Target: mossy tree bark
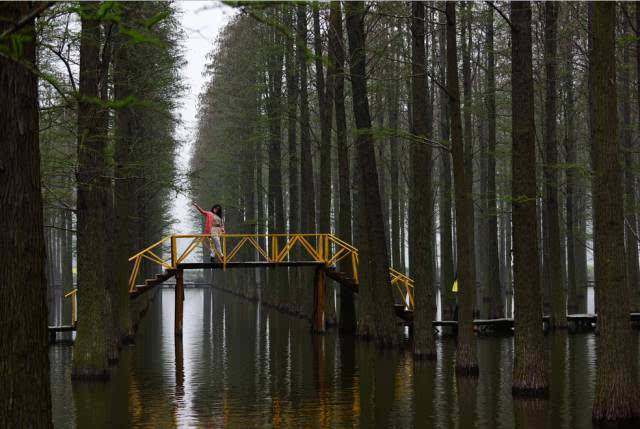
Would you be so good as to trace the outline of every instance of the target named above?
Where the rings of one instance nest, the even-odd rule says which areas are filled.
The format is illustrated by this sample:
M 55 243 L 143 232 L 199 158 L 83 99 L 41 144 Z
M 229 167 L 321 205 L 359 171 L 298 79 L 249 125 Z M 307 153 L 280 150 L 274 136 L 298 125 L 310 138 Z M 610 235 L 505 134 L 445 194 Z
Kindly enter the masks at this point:
M 456 238 L 458 261 L 458 274 L 459 316 L 458 342 L 456 350 L 456 372 L 460 375 L 475 375 L 479 374 L 475 337 L 473 330 L 473 308 L 475 293 L 472 259 L 474 250 L 469 239 L 469 230 L 473 228 L 473 221 L 471 209 L 472 197 L 468 192 L 463 141 L 458 72 L 457 67 L 456 24 L 456 4 L 449 1 L 446 5 L 447 27 L 447 86 L 451 118 L 451 145 L 455 194 L 457 234 Z
M 535 151 L 534 99 L 532 69 L 531 8 L 530 2 L 515 2 L 511 4 L 512 70 L 512 189 L 513 268 L 515 297 L 515 343 L 512 393 L 517 396 L 539 396 L 547 394 L 549 385 L 542 327 L 542 294 L 540 283 L 537 237 Z
M 0 342 L 3 348 L 3 355 L 0 361 L 0 427 L 52 427 L 47 336 L 47 286 L 45 268 L 45 243 L 43 229 L 43 207 L 41 194 L 38 95 L 37 77 L 22 62 L 34 67 L 36 63 L 36 46 L 35 19 L 31 19 L 15 35 L 22 38 L 21 52 L 13 51 L 10 38 L 0 41 L 3 54 L 0 59 L 0 142 L 3 152 L 0 162 L 0 253 L 2 260 L 0 298 Z M 34 9 L 32 2 L 3 3 L 0 22 L 0 34 L 10 30 Z
M 411 222 L 410 261 L 411 272 L 414 282 L 414 293 L 413 354 L 421 358 L 436 359 L 436 354 L 432 325 L 433 315 L 433 261 L 431 249 L 432 223 L 432 196 L 431 181 L 432 159 L 431 147 L 423 141 L 414 141 L 411 148 L 412 197 L 410 201 L 410 218 Z M 418 139 L 425 139 L 430 137 L 427 129 L 428 115 L 425 51 L 425 8 L 423 2 L 416 1 L 411 3 L 412 11 L 411 25 L 412 55 L 412 96 L 413 104 L 412 133 Z
M 595 279 L 598 291 L 598 324 L 596 385 L 592 416 L 595 421 L 616 421 L 640 418 L 640 401 L 636 369 L 633 361 L 635 353 L 629 345 L 633 343 L 629 314 L 629 290 L 624 268 L 624 227 L 622 177 L 617 130 L 617 100 L 615 83 L 616 73 L 615 42 L 615 3 L 595 2 L 593 16 L 593 45 L 592 56 L 593 74 L 594 130 L 593 153 L 594 170 L 592 181 L 594 204 L 594 220 L 595 238 L 599 255 L 599 263 L 595 268 Z
M 359 279 L 360 283 L 359 296 L 359 317 L 358 332 L 361 337 L 373 339 L 380 345 L 396 345 L 398 341 L 395 325 L 395 316 L 392 293 L 389 283 L 389 262 L 382 218 L 382 213 L 368 99 L 367 94 L 367 87 L 364 21 L 365 11 L 364 3 L 349 2 L 345 5 L 349 46 L 353 107 L 357 135 L 356 140 L 359 183 L 358 202 L 359 207 L 358 214 L 359 228 L 362 233 Z

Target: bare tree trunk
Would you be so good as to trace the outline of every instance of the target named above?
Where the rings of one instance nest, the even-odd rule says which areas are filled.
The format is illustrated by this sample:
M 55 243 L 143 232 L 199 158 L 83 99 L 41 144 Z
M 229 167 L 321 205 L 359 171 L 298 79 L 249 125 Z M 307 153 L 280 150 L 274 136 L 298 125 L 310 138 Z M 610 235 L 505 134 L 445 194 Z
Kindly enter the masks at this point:
M 515 342 L 512 393 L 517 396 L 537 396 L 546 394 L 549 386 L 546 356 L 544 350 L 544 340 L 541 325 L 542 309 L 537 238 L 535 148 L 534 102 L 532 68 L 531 3 L 522 1 L 511 3 L 512 41 L 512 189 L 513 200 L 512 207 L 515 307 Z
M 294 41 L 285 38 L 286 43 L 285 60 L 287 98 L 288 142 L 289 162 L 288 166 L 289 172 L 289 232 L 294 233 L 305 232 L 300 230 L 300 217 L 299 212 L 300 196 L 299 192 L 300 188 L 300 179 L 298 149 L 296 137 L 297 120 L 298 82 L 298 77 L 295 65 L 294 50 Z M 297 290 L 299 283 L 299 270 L 296 268 L 289 268 L 289 289 L 293 291 Z M 289 302 L 289 309 L 295 313 L 300 312 L 296 302 Z M 292 29 L 294 26 L 295 16 L 293 10 L 291 10 L 288 24 Z M 300 256 L 299 249 L 295 249 L 292 253 L 292 259 Z
M 454 280 L 454 268 L 452 222 L 452 214 L 451 161 L 449 152 L 442 152 L 440 156 L 441 160 L 440 175 L 439 213 L 440 233 L 440 252 L 441 256 L 440 269 L 441 314 L 442 320 L 453 320 L 455 309 L 455 299 L 452 287 Z M 449 102 L 446 90 L 441 88 L 438 101 L 440 108 L 440 138 L 444 143 L 449 144 Z M 446 64 L 447 60 L 446 45 L 446 16 L 442 15 L 439 34 L 440 62 L 440 81 L 444 87 L 446 84 Z
M 466 6 L 462 8 L 468 7 L 464 14 L 461 23 L 461 32 L 463 63 L 463 99 L 464 107 L 463 111 L 464 131 L 464 165 L 465 171 L 464 190 L 462 191 L 469 195 L 470 202 L 468 208 L 470 215 L 471 226 L 465 235 L 470 243 L 470 257 L 469 262 L 471 266 L 470 279 L 473 291 L 474 314 L 478 315 L 479 309 L 477 306 L 479 294 L 477 288 L 477 269 L 475 249 L 475 213 L 473 189 L 473 142 L 471 112 L 471 76 L 470 61 L 471 39 L 470 22 L 471 6 L 471 2 L 466 2 Z
M 494 16 L 493 9 L 489 7 L 488 14 L 486 47 L 487 53 L 487 78 L 486 103 L 488 124 L 487 163 L 487 262 L 486 271 L 487 275 L 484 285 L 489 291 L 488 295 L 490 299 L 488 318 L 499 318 L 504 316 L 504 303 L 502 299 L 500 272 L 500 265 L 498 245 L 496 190 L 496 103 L 495 98 L 496 88 L 494 42 Z
M 98 7 L 97 3 L 83 3 L 81 18 L 80 74 L 78 116 L 78 141 L 77 242 L 78 260 L 77 264 L 79 292 L 83 298 L 78 300 L 78 324 L 72 372 L 73 378 L 108 378 L 109 374 L 107 366 L 109 317 L 108 310 L 108 292 L 105 286 L 105 265 L 106 251 L 103 243 L 105 242 L 104 193 L 102 177 L 105 175 L 104 140 L 100 134 L 100 115 L 95 101 L 99 96 L 99 78 L 100 24 L 94 17 Z
M 472 260 L 473 252 L 472 242 L 469 238 L 470 231 L 473 227 L 473 220 L 471 208 L 472 202 L 472 197 L 468 192 L 467 179 L 465 165 L 465 150 L 463 141 L 458 72 L 457 67 L 456 24 L 456 4 L 448 1 L 446 5 L 447 25 L 447 86 L 450 105 L 451 123 L 451 144 L 455 193 L 456 215 L 456 237 L 458 260 L 458 272 L 459 317 L 458 342 L 456 350 L 456 373 L 460 375 L 477 375 L 479 371 L 476 349 L 475 335 L 473 331 L 473 308 L 475 293 L 475 289 Z
M 320 28 L 319 4 L 314 2 L 313 7 L 315 63 L 319 110 L 321 139 L 320 146 L 320 180 L 319 211 L 319 232 L 324 233 L 331 233 L 331 137 L 333 105 L 333 80 L 329 70 L 325 81 L 323 59 L 322 38 Z M 334 294 L 334 287 L 328 282 L 325 287 L 325 324 L 334 326 L 336 322 L 336 316 Z
M 301 156 L 300 190 L 301 194 L 300 206 L 301 224 L 301 233 L 313 233 L 316 229 L 316 222 L 315 193 L 313 179 L 313 161 L 311 148 L 309 104 L 308 97 L 307 64 L 307 9 L 305 3 L 299 3 L 297 7 L 297 30 L 296 34 L 297 44 L 296 59 L 298 63 L 300 80 L 300 134 Z M 312 272 L 302 271 L 300 280 L 303 285 L 312 284 Z M 310 299 L 306 299 L 302 305 L 304 314 L 310 314 Z
M 398 341 L 395 325 L 395 313 L 391 288 L 389 286 L 389 261 L 383 226 L 380 221 L 382 214 L 375 157 L 367 91 L 364 20 L 365 11 L 364 3 L 347 2 L 345 7 L 347 18 L 347 30 L 349 47 L 354 116 L 357 130 L 356 144 L 359 174 L 359 203 L 360 209 L 358 215 L 361 230 L 366 232 L 363 236 L 360 259 L 359 285 L 359 317 L 358 332 L 360 336 L 373 339 L 381 345 L 396 345 Z
M 619 150 L 617 138 L 617 102 L 615 81 L 616 71 L 615 44 L 615 19 L 616 3 L 594 3 L 593 22 L 593 63 L 594 129 L 595 133 L 593 150 L 594 172 L 593 179 L 595 240 L 600 257 L 600 262 L 595 269 L 596 284 L 599 291 L 596 386 L 592 417 L 596 421 L 619 421 L 640 418 L 640 402 L 637 373 L 634 363 L 635 352 L 628 346 L 633 343 L 629 315 L 629 289 L 625 278 L 624 259 L 624 228 L 622 175 L 619 166 Z
M 432 324 L 434 317 L 432 304 L 433 300 L 433 262 L 430 239 L 432 235 L 432 200 L 431 177 L 432 161 L 431 146 L 420 141 L 416 141 L 411 144 L 412 176 L 412 196 L 410 202 L 410 228 L 411 232 L 410 261 L 411 272 L 414 282 L 414 297 L 415 303 L 413 329 L 413 354 L 421 358 L 436 359 L 436 352 Z M 412 132 L 416 139 L 429 138 L 427 127 L 428 117 L 425 46 L 425 31 L 424 27 L 425 13 L 423 2 L 411 2 L 412 8 L 411 33 L 412 37 L 412 95 L 413 105 Z
M 558 4 L 554 2 L 546 2 L 545 7 L 545 37 L 544 41 L 545 77 L 546 92 L 545 97 L 545 167 L 544 171 L 546 199 L 544 201 L 544 213 L 548 230 L 545 231 L 548 253 L 544 253 L 546 257 L 545 268 L 549 275 L 545 277 L 550 281 L 549 287 L 551 295 L 551 315 L 550 326 L 557 328 L 566 328 L 566 295 L 561 263 L 561 255 L 558 198 L 558 172 L 557 167 L 558 159 L 557 122 L 557 92 L 556 88 L 557 72 L 557 43 L 556 36 L 557 32 Z
M 624 159 L 624 170 L 625 222 L 627 230 L 625 234 L 625 239 L 627 279 L 629 286 L 631 307 L 632 311 L 638 311 L 638 290 L 640 279 L 640 270 L 638 258 L 638 244 L 636 236 L 636 197 L 635 180 L 633 169 L 635 164 L 634 153 L 635 148 L 633 142 L 631 132 L 630 91 L 630 79 L 629 72 L 631 68 L 629 42 L 625 41 L 623 49 L 623 66 L 621 70 L 622 90 L 622 135 Z M 628 20 L 623 18 L 623 29 L 625 37 L 631 37 Z
M 13 49 L 8 39 L 0 41 L 4 53 L 0 58 L 0 140 L 3 152 L 0 162 L 0 254 L 2 260 L 2 286 L 0 290 L 0 342 L 3 346 L 3 356 L 0 360 L 0 427 L 52 427 L 47 336 L 47 282 L 45 268 L 45 242 L 43 230 L 43 209 L 40 176 L 38 89 L 36 75 L 17 61 L 22 61 L 34 67 L 36 63 L 36 45 L 35 18 L 14 34 L 22 40 L 21 51 Z M 32 3 L 3 3 L 0 34 L 11 29 L 32 11 Z
M 574 314 L 582 312 L 584 306 L 579 296 L 583 286 L 578 284 L 576 268 L 576 252 L 578 244 L 576 237 L 578 231 L 577 218 L 581 214 L 577 213 L 576 199 L 577 177 L 576 171 L 577 161 L 575 123 L 575 99 L 573 83 L 573 41 L 567 37 L 563 45 L 565 61 L 565 69 L 563 83 L 565 98 L 564 116 L 566 133 L 565 140 L 566 162 L 568 166 L 566 174 L 566 213 L 567 247 L 568 297 L 568 314 Z M 566 7 L 567 19 L 563 22 L 571 22 L 570 9 Z

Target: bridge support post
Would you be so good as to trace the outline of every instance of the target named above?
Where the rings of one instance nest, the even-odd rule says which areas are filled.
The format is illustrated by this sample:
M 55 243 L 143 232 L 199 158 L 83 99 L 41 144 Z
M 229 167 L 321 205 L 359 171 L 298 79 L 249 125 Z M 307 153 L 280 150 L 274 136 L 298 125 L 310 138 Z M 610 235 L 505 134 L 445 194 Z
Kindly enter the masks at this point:
M 181 270 L 177 270 L 175 276 L 176 280 L 175 293 L 175 300 L 174 335 L 180 337 L 182 336 L 183 326 L 183 312 L 184 292 L 183 271 Z
M 312 331 L 315 333 L 325 333 L 325 327 L 325 272 L 321 267 L 317 267 L 315 272 L 314 281 L 314 310 L 312 322 Z

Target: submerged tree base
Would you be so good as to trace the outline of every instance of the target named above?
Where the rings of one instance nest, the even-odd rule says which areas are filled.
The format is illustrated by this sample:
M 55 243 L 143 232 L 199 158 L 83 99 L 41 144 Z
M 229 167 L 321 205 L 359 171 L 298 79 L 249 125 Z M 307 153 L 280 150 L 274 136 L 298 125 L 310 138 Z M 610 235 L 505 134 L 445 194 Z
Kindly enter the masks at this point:
M 71 378 L 73 381 L 86 382 L 94 382 L 92 381 L 101 382 L 108 381 L 110 377 L 109 371 L 105 369 L 100 369 L 100 370 L 84 368 L 85 369 L 78 369 L 74 368 L 71 374 Z
M 598 395 L 596 395 L 592 412 L 592 421 L 600 427 L 606 427 L 610 424 L 616 427 L 638 427 L 640 420 L 640 405 L 636 399 L 636 395 L 631 392 L 611 392 L 611 394 L 607 395 L 605 400 L 598 401 Z
M 456 365 L 455 368 L 455 374 L 456 376 L 465 377 L 478 377 L 479 375 L 479 367 L 476 365 L 469 366 L 459 365 L 461 366 Z
M 512 386 L 512 396 L 518 398 L 548 398 L 549 394 L 549 386 L 537 386 L 533 387 L 519 386 Z
M 437 352 L 433 351 L 425 352 L 414 351 L 412 352 L 414 359 L 419 360 L 423 360 L 436 361 L 437 359 Z

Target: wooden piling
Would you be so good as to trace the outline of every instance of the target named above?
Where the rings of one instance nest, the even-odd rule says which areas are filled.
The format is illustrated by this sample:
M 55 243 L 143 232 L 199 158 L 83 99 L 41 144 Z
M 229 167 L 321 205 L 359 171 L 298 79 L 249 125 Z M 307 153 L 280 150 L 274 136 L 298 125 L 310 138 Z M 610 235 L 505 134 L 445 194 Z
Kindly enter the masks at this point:
M 183 325 L 183 312 L 184 292 L 183 271 L 181 270 L 177 270 L 175 275 L 176 279 L 175 294 L 175 323 L 174 332 L 175 336 L 182 337 Z
M 314 310 L 312 324 L 312 331 L 315 333 L 325 333 L 325 273 L 321 266 L 315 269 L 314 284 Z

